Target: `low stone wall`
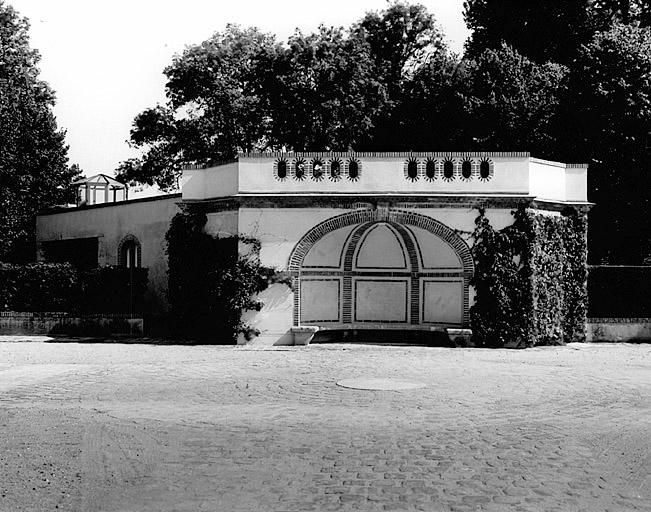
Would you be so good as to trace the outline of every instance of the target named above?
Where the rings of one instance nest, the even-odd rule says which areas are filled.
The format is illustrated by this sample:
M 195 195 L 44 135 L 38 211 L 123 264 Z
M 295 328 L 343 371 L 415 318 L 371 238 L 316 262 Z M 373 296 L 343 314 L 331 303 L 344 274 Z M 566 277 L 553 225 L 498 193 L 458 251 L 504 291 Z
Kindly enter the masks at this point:
M 77 315 L 59 312 L 0 312 L 0 335 L 33 335 L 56 334 L 92 336 L 125 335 L 132 335 L 143 336 L 144 318 L 133 315 L 119 314 Z
M 651 318 L 588 318 L 586 333 L 587 335 L 586 341 L 591 342 L 628 342 L 651 341 Z

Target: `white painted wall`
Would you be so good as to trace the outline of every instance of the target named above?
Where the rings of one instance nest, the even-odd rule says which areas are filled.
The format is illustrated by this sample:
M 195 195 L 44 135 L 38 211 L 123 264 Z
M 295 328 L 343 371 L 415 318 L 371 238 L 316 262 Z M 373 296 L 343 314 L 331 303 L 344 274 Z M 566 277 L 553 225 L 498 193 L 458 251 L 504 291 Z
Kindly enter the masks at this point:
M 529 165 L 530 179 L 530 194 L 539 199 L 551 201 L 566 201 L 566 181 L 565 172 L 565 164 L 544 163 L 533 158 Z
M 587 176 L 588 170 L 587 165 L 583 166 L 577 166 L 568 166 L 565 171 L 566 185 L 566 200 L 572 202 L 588 202 L 587 185 Z
M 184 170 L 181 182 L 183 201 L 201 200 L 209 198 L 234 196 L 238 193 L 239 185 L 239 166 L 238 162 L 232 162 L 227 164 L 210 167 L 206 169 L 194 169 Z

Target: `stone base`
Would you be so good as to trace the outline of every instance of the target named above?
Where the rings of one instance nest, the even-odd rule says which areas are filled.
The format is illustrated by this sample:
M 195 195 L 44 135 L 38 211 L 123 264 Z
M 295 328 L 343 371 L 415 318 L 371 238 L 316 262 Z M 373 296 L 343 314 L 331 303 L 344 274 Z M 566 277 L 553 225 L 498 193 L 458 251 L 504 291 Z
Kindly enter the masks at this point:
M 320 328 L 317 326 L 298 326 L 296 327 L 292 327 L 291 331 L 293 335 L 293 345 L 308 345 Z
M 474 343 L 472 340 L 472 330 L 470 329 L 447 328 L 445 330 L 451 342 L 457 347 L 475 347 Z

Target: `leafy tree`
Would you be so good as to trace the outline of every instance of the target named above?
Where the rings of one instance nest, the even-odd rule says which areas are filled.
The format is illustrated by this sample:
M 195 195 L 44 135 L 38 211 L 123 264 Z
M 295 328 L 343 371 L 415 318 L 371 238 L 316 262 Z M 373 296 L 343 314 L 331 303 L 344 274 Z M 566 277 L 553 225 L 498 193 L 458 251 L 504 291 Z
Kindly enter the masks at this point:
M 466 45 L 467 57 L 476 58 L 486 49 L 500 49 L 504 42 L 523 55 L 536 62 L 545 62 L 550 61 L 568 64 L 574 59 L 581 45 L 588 43 L 595 32 L 608 27 L 607 15 L 597 16 L 596 11 L 591 9 L 589 1 L 563 0 L 532 2 L 517 0 L 465 0 L 464 5 L 464 17 L 468 28 L 472 30 L 472 35 Z
M 649 152 L 651 144 L 651 28 L 616 23 L 609 31 L 597 34 L 593 41 L 582 49 L 569 82 L 569 91 L 563 112 L 567 132 L 560 139 L 566 141 L 563 157 L 567 160 L 591 161 L 590 183 L 591 199 L 597 204 L 591 213 L 591 256 L 593 260 L 614 263 L 640 263 L 651 258 L 651 225 L 647 212 L 651 204 L 651 156 Z
M 505 45 L 497 50 L 487 49 L 475 60 L 467 63 L 467 83 L 465 101 L 469 121 L 472 125 L 472 148 L 476 150 L 495 151 L 529 151 L 541 157 L 553 158 L 555 154 L 556 134 L 555 118 L 564 90 L 564 81 L 569 71 L 564 66 L 552 63 L 538 64 L 521 55 L 512 48 Z
M 232 25 L 201 44 L 190 47 L 167 68 L 167 103 L 144 111 L 135 118 L 130 138 L 133 145 L 144 150 L 143 157 L 124 161 L 117 170 L 118 177 L 125 180 L 158 185 L 164 189 L 175 188 L 183 164 L 201 164 L 233 158 L 240 151 L 275 149 L 300 150 L 367 150 L 390 147 L 398 150 L 408 139 L 396 130 L 402 123 L 401 114 L 410 109 L 405 102 L 411 101 L 422 86 L 428 89 L 427 99 L 442 97 L 436 84 L 430 88 L 411 80 L 427 77 L 419 71 L 436 61 L 448 71 L 447 49 L 432 17 L 423 6 L 394 2 L 384 11 L 370 13 L 348 30 L 321 26 L 316 33 L 306 35 L 298 31 L 283 45 L 276 44 L 273 37 L 253 28 L 243 29 Z
M 164 70 L 167 77 L 167 104 L 145 110 L 135 118 L 130 137 L 132 145 L 145 151 L 144 157 L 123 162 L 117 170 L 117 176 L 125 180 L 151 184 L 156 183 L 164 189 L 176 188 L 182 164 L 204 164 L 233 158 L 238 151 L 252 151 L 268 147 L 268 120 L 266 100 L 258 84 L 259 60 L 274 54 L 279 48 L 272 35 L 260 33 L 256 28 L 241 29 L 238 25 L 228 25 L 223 33 L 216 33 L 209 39 L 198 45 L 190 46 Z
M 78 170 L 67 167 L 67 147 L 64 142 L 65 133 L 57 128 L 56 121 L 51 109 L 54 104 L 54 94 L 48 85 L 39 78 L 38 62 L 40 58 L 38 52 L 29 46 L 29 23 L 10 6 L 0 0 L 0 212 L 0 259 L 7 261 L 19 261 L 32 260 L 35 254 L 34 241 L 35 226 L 34 221 L 37 211 L 65 200 L 70 183 L 78 174 Z
M 469 79 L 467 62 L 457 60 L 456 56 L 443 52 L 438 52 L 430 56 L 429 60 L 418 68 L 409 79 L 404 82 L 400 100 L 393 108 L 392 116 L 393 128 L 385 139 L 385 145 L 393 150 L 415 151 L 450 150 L 467 151 L 471 146 L 471 139 L 474 123 L 464 107 L 464 99 L 468 90 Z
M 637 23 L 643 26 L 647 26 L 651 24 L 651 3 L 647 0 L 593 0 L 587 4 L 595 17 L 605 21 L 609 24 L 619 22 L 626 24 L 633 23 Z
M 349 146 L 358 147 L 364 143 L 385 103 L 385 87 L 377 77 L 368 45 L 362 39 L 349 37 L 342 28 L 328 28 L 322 25 L 316 33 L 305 35 L 298 31 L 288 40 L 288 46 L 261 70 L 265 77 L 263 84 L 270 106 L 270 137 L 276 147 L 284 146 L 293 150 L 325 150 L 346 151 Z
M 369 12 L 358 22 L 353 25 L 352 29 L 355 36 L 365 42 L 369 47 L 374 66 L 374 72 L 386 91 L 386 100 L 381 113 L 375 122 L 368 141 L 363 148 L 368 150 L 405 149 L 412 149 L 413 143 L 411 137 L 406 136 L 407 132 L 400 132 L 401 125 L 410 126 L 410 122 L 405 120 L 403 116 L 410 111 L 410 102 L 414 100 L 414 95 L 427 89 L 426 95 L 430 99 L 440 93 L 440 85 L 447 82 L 447 78 L 434 77 L 431 72 L 443 70 L 443 76 L 450 77 L 450 61 L 455 60 L 448 56 L 448 49 L 438 28 L 434 17 L 424 6 L 417 4 L 413 5 L 400 1 L 390 2 L 389 7 L 383 11 Z M 435 78 L 432 84 L 422 82 L 426 78 Z M 413 128 L 409 133 L 414 134 Z

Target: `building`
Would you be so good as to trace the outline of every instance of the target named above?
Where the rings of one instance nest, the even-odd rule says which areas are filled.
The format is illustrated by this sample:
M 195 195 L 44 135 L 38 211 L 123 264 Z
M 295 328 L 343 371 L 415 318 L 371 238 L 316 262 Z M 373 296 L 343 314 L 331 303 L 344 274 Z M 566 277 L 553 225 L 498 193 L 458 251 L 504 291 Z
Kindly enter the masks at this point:
M 164 236 L 171 219 L 180 206 L 207 214 L 206 232 L 214 236 L 239 234 L 254 237 L 261 242 L 261 263 L 289 274 L 294 285 L 274 284 L 262 294 L 263 310 L 249 315 L 251 324 L 261 332 L 255 343 L 293 343 L 314 330 L 398 329 L 403 330 L 467 329 L 474 296 L 470 281 L 474 268 L 471 236 L 480 206 L 497 230 L 513 223 L 512 211 L 523 203 L 542 214 L 557 215 L 569 206 L 587 213 L 587 165 L 552 162 L 533 158 L 527 153 L 243 153 L 233 162 L 211 167 L 185 169 L 181 183 L 181 195 L 88 206 L 43 214 L 37 220 L 39 259 L 60 259 L 60 253 L 72 251 L 92 264 L 142 265 L 149 268 L 151 308 L 164 311 L 167 267 Z

